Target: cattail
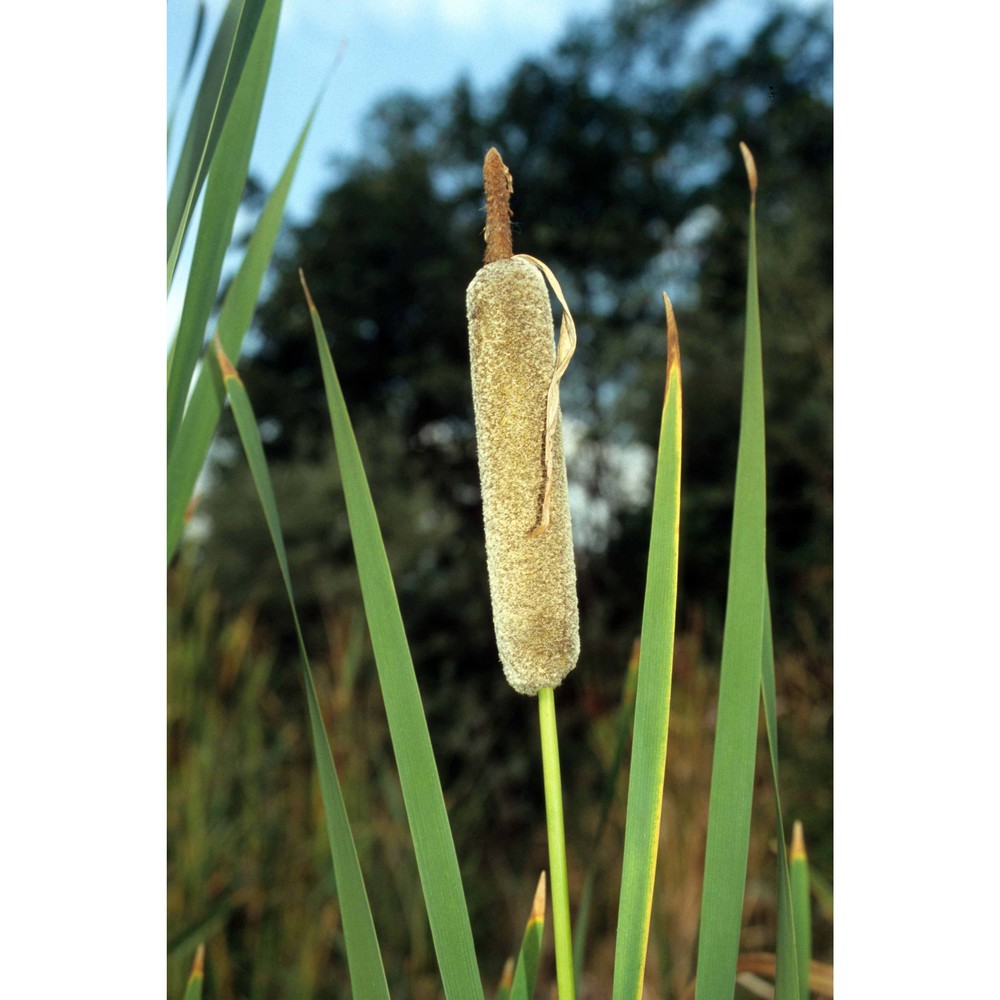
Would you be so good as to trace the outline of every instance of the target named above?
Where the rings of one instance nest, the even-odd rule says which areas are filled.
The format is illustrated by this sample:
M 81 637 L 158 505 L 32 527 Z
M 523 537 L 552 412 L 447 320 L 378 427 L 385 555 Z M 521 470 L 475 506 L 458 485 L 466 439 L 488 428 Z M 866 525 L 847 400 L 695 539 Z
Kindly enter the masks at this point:
M 512 257 L 509 217 L 510 175 L 495 148 L 490 150 L 484 164 L 487 211 L 485 263 L 468 287 L 467 298 L 472 379 L 489 579 L 498 649 L 506 677 L 514 689 L 529 696 L 559 684 L 575 665 L 579 655 L 579 621 L 571 527 L 557 385 L 575 344 L 575 333 L 565 305 L 558 358 L 554 347 L 553 321 L 547 288 L 539 269 L 545 271 L 560 298 L 562 294 L 547 267 L 523 255 Z

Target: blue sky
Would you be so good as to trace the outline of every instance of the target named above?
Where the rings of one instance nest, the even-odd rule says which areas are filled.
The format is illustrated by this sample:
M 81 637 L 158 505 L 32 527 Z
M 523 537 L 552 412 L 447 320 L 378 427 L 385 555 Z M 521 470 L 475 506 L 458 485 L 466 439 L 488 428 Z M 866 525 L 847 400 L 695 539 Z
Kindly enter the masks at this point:
M 406 90 L 426 95 L 443 91 L 465 71 L 477 87 L 495 85 L 527 54 L 542 54 L 562 35 L 569 18 L 598 14 L 607 8 L 609 0 L 506 0 L 502 3 L 472 0 L 350 0 L 344 4 L 326 0 L 284 0 L 270 84 L 262 113 L 253 167 L 268 187 L 276 180 L 322 82 L 341 44 L 347 42 L 343 57 L 323 101 L 290 196 L 289 214 L 298 220 L 309 213 L 316 197 L 331 178 L 327 167 L 330 157 L 359 151 L 363 118 L 375 100 L 393 91 Z M 168 100 L 173 101 L 199 6 L 195 0 L 172 0 L 168 5 Z M 224 0 L 210 0 L 209 39 L 224 6 Z
M 320 194 L 332 181 L 330 159 L 359 152 L 363 139 L 362 122 L 375 101 L 400 89 L 426 96 L 443 92 L 465 73 L 478 90 L 497 86 L 524 57 L 545 55 L 562 36 L 571 21 L 607 13 L 613 0 L 345 0 L 284 0 L 271 75 L 250 170 L 269 188 L 276 182 L 321 85 L 341 46 L 346 46 L 321 105 L 289 196 L 286 218 L 297 222 L 309 218 Z M 198 0 L 170 0 L 167 6 L 168 106 L 173 106 L 196 19 Z M 701 31 L 746 34 L 771 5 L 765 0 L 725 0 L 717 5 Z M 168 329 L 176 328 L 188 263 L 182 258 L 168 307 Z M 201 49 L 205 56 L 226 0 L 208 0 L 209 17 Z M 197 64 L 182 98 L 177 122 L 183 125 L 200 78 L 201 64 Z M 176 154 L 184 133 L 178 127 L 170 153 Z M 822 0 L 797 0 L 803 7 L 817 7 Z
M 284 0 L 272 68 L 250 168 L 269 190 L 280 174 L 321 85 L 342 46 L 342 58 L 323 99 L 289 195 L 285 219 L 298 222 L 308 218 L 320 194 L 331 183 L 330 159 L 360 151 L 363 119 L 376 100 L 400 89 L 428 96 L 446 90 L 464 72 L 477 88 L 495 85 L 526 55 L 544 53 L 562 34 L 570 18 L 597 14 L 607 9 L 608 0 L 506 0 L 502 3 L 476 0 Z M 167 6 L 167 107 L 173 107 L 196 20 L 198 0 L 170 0 Z M 171 337 L 179 318 L 193 241 L 189 238 L 168 303 L 168 330 Z M 205 56 L 227 0 L 208 0 L 209 15 L 200 53 Z M 183 126 L 201 75 L 201 62 L 190 77 L 179 107 L 177 122 Z M 170 172 L 184 134 L 178 126 L 168 160 Z
M 606 13 L 611 0 L 358 0 L 284 0 L 272 72 L 254 152 L 253 169 L 268 187 L 276 180 L 322 82 L 342 44 L 346 43 L 343 57 L 324 98 L 289 199 L 289 215 L 298 220 L 309 214 L 317 196 L 330 181 L 329 157 L 357 152 L 361 146 L 363 117 L 377 99 L 400 89 L 428 96 L 445 90 L 465 72 L 477 88 L 495 86 L 525 57 L 543 55 L 561 37 L 570 21 Z M 196 18 L 198 0 L 170 0 L 168 7 L 168 103 L 175 98 Z M 713 14 L 710 29 L 742 34 L 760 18 L 767 5 L 759 0 L 726 0 Z M 209 20 L 202 48 L 205 52 L 226 0 L 208 0 Z M 192 97 L 200 76 L 200 65 L 190 79 L 185 97 Z M 799 0 L 801 7 L 819 6 L 818 0 Z M 182 102 L 180 123 L 188 103 Z

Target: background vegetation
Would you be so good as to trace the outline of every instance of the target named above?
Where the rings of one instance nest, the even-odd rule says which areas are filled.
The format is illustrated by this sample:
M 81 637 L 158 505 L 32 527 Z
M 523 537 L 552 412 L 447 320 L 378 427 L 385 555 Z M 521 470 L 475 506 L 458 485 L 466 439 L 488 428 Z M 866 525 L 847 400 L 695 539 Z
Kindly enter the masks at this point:
M 435 997 L 434 959 L 367 640 L 311 331 L 295 269 L 303 266 L 328 331 L 380 517 L 425 702 L 483 966 L 498 972 L 520 935 L 535 882 L 547 859 L 534 709 L 502 680 L 490 617 L 473 435 L 463 291 L 482 260 L 481 164 L 485 148 L 496 143 L 514 173 L 515 248 L 543 257 L 557 272 L 577 320 L 580 348 L 561 387 L 577 540 L 582 649 L 580 665 L 559 692 L 571 897 L 578 900 L 589 861 L 599 864 L 585 981 L 592 997 L 609 995 L 624 821 L 624 782 L 596 844 L 612 762 L 621 693 L 641 614 L 653 454 L 662 398 L 665 350 L 660 289 L 668 289 L 677 309 L 684 369 L 685 436 L 679 624 L 662 842 L 648 966 L 661 996 L 678 996 L 693 975 L 738 425 L 745 266 L 746 186 L 736 141 L 753 148 L 761 175 L 758 222 L 768 430 L 769 561 L 776 640 L 784 807 L 788 818 L 802 818 L 819 883 L 832 883 L 832 44 L 829 15 L 780 10 L 745 44 L 697 40 L 702 3 L 637 5 L 574 29 L 544 61 L 523 63 L 495 93 L 477 93 L 461 81 L 435 101 L 397 95 L 372 111 L 364 155 L 337 165 L 315 220 L 287 234 L 241 370 L 265 434 L 299 605 L 395 997 Z M 232 425 L 224 421 L 209 483 L 170 576 L 169 755 L 171 990 L 179 993 L 196 939 L 208 941 L 207 989 L 218 997 L 349 996 L 332 880 L 288 613 L 274 556 Z M 743 950 L 768 949 L 774 938 L 774 847 L 765 817 L 751 846 Z M 830 959 L 829 898 L 814 912 L 815 957 Z M 755 813 L 772 816 L 764 754 Z

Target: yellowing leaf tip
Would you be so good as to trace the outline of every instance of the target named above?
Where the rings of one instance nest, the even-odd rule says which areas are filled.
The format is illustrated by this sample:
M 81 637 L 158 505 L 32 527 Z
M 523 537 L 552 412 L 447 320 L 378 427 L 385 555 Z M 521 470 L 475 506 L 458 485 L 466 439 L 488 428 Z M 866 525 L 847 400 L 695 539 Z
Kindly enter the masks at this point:
M 204 978 L 204 971 L 205 945 L 201 942 L 197 949 L 193 964 L 190 979 Z
M 544 869 L 540 874 L 529 918 L 529 923 L 534 922 L 540 922 L 544 920 L 546 905 L 546 875 Z
M 221 342 L 217 334 L 214 339 L 214 346 L 219 366 L 224 380 L 234 379 L 242 385 L 242 382 L 237 371 L 223 349 Z
M 679 373 L 680 361 L 679 338 L 678 329 L 672 305 L 665 291 L 663 297 L 666 315 L 667 333 L 667 375 L 668 383 L 671 373 L 676 369 Z
M 757 191 L 758 181 L 757 171 L 754 158 L 749 148 L 745 143 L 741 141 L 739 146 L 744 162 L 752 197 L 754 200 Z
M 508 990 L 512 987 L 515 968 L 514 958 L 509 956 L 504 965 L 499 988 Z
M 800 859 L 805 860 L 807 857 L 803 827 L 801 821 L 796 820 L 793 825 L 793 830 L 790 851 L 790 860 L 795 860 Z

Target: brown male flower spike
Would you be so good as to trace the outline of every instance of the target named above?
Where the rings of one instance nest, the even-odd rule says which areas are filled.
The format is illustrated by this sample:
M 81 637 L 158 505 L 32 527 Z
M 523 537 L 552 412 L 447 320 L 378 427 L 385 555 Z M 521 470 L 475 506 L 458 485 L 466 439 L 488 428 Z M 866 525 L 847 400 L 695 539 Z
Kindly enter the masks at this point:
M 513 253 L 510 219 L 510 197 L 513 192 L 512 176 L 495 147 L 491 147 L 485 157 L 483 171 L 486 208 L 486 225 L 484 233 L 486 244 L 484 256 L 484 265 L 511 258 Z
M 530 695 L 559 684 L 575 665 L 579 655 L 579 620 L 566 473 L 558 401 L 558 384 L 575 346 L 575 329 L 565 305 L 557 357 L 553 339 L 553 319 L 543 272 L 562 301 L 561 290 L 546 266 L 525 255 L 512 256 L 509 198 L 513 188 L 511 176 L 496 149 L 491 148 L 484 161 L 484 186 L 486 194 L 485 263 L 468 287 L 467 300 L 472 380 L 490 589 L 498 648 L 506 677 L 516 691 Z

